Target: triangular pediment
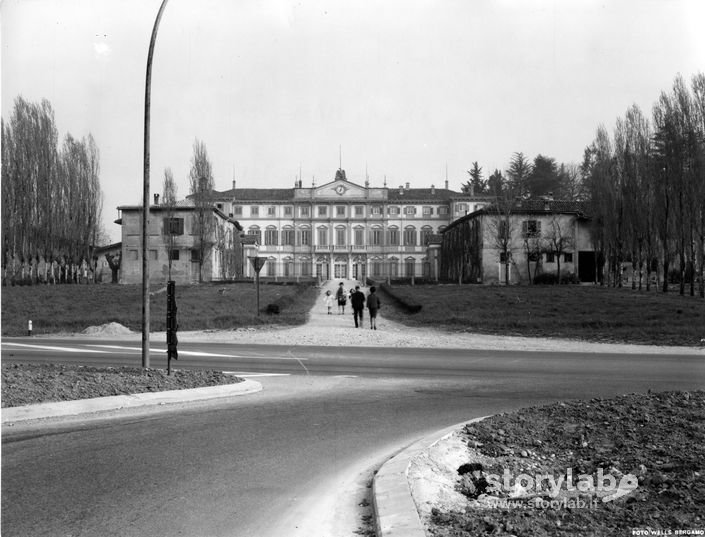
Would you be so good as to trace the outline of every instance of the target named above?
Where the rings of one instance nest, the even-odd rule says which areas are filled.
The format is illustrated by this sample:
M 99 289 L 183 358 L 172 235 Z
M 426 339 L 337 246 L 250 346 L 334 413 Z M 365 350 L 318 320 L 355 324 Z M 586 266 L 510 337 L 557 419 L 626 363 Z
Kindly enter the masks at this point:
M 331 182 L 317 187 L 314 192 L 314 198 L 348 199 L 363 198 L 367 197 L 366 193 L 367 189 L 364 187 L 345 180 L 335 180 Z

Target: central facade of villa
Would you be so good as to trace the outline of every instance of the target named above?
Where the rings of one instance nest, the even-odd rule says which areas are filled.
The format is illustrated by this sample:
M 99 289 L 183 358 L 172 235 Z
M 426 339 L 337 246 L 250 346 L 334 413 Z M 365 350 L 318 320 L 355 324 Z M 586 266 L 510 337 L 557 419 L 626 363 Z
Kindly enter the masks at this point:
M 251 251 L 247 255 L 267 258 L 260 274 L 265 277 L 314 277 L 322 280 L 335 279 L 395 278 L 432 277 L 434 263 L 429 254 L 429 239 L 439 234 L 452 222 L 488 204 L 490 198 L 451 191 L 446 187 L 410 188 L 409 184 L 395 188 L 377 188 L 348 181 L 343 170 L 338 170 L 333 181 L 319 186 L 303 187 L 300 179 L 289 189 L 236 188 L 235 181 L 231 190 L 212 193 L 215 208 L 238 222 L 242 228 L 244 248 Z M 248 262 L 243 267 L 245 277 L 252 277 L 252 268 Z

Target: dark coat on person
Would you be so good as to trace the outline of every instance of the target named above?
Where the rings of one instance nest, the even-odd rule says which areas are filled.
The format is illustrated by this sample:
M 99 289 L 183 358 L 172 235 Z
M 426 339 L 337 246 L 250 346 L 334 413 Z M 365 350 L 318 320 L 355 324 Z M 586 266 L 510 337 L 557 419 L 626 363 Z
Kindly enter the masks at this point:
M 365 296 L 363 292 L 357 290 L 352 293 L 351 298 L 351 304 L 354 309 L 360 310 L 364 308 L 365 300 Z
M 379 299 L 377 295 L 373 293 L 370 293 L 367 297 L 367 305 L 368 309 L 373 310 L 378 310 L 381 304 Z

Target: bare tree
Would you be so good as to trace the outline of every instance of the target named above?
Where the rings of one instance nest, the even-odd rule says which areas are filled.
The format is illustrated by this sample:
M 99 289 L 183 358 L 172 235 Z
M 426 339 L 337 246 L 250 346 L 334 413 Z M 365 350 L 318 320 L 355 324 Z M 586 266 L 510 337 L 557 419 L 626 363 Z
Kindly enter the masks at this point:
M 695 185 L 695 192 L 693 199 L 695 206 L 695 222 L 698 250 L 698 256 L 699 296 L 705 299 L 705 74 L 699 73 L 693 77 L 691 85 L 693 96 L 694 122 L 694 128 L 696 135 L 696 140 L 701 140 L 700 149 L 696 153 L 694 163 Z
M 31 264 L 39 265 L 42 260 L 52 260 L 65 255 L 72 257 L 74 262 L 80 262 L 80 256 L 88 262 L 93 258 L 92 247 L 96 245 L 101 235 L 102 195 L 99 182 L 99 152 L 92 135 L 79 141 L 68 134 L 59 151 L 57 130 L 51 105 L 46 99 L 37 105 L 17 96 L 9 121 L 2 120 L 2 225 L 4 250 Z
M 167 250 L 168 266 L 168 280 L 172 280 L 171 271 L 172 273 L 173 255 L 175 248 L 176 236 L 184 230 L 180 229 L 181 223 L 174 219 L 176 205 L 177 189 L 171 168 L 167 167 L 164 171 L 163 189 L 162 196 L 162 206 L 164 210 L 163 234 L 164 238 L 165 246 Z
M 487 210 L 490 219 L 488 227 L 493 245 L 500 254 L 500 261 L 504 266 L 504 277 L 506 285 L 510 285 L 510 266 L 513 262 L 514 237 L 516 232 L 513 214 L 513 209 L 515 204 L 514 193 L 514 188 L 503 179 L 501 173 L 495 172 L 492 185 L 495 201 Z
M 556 282 L 560 284 L 561 278 L 561 267 L 560 262 L 561 256 L 568 252 L 573 250 L 574 242 L 572 235 L 568 229 L 566 223 L 561 221 L 560 215 L 553 213 L 549 222 L 548 228 L 544 234 L 544 245 L 545 251 L 551 254 L 555 257 L 557 265 L 556 276 Z
M 510 207 L 504 206 L 494 206 L 488 209 L 488 227 L 492 243 L 499 253 L 499 261 L 504 267 L 504 277 L 506 285 L 510 285 L 510 266 L 513 260 L 513 239 L 515 228 Z
M 206 257 L 210 254 L 213 243 L 214 225 L 214 220 L 212 202 L 212 194 L 214 186 L 214 182 L 211 163 L 204 143 L 196 139 L 193 145 L 193 155 L 191 161 L 191 167 L 189 175 L 190 185 L 190 192 L 195 204 L 194 228 L 193 233 L 195 237 L 194 249 L 198 254 L 199 274 L 199 282 L 203 282 L 203 267 Z

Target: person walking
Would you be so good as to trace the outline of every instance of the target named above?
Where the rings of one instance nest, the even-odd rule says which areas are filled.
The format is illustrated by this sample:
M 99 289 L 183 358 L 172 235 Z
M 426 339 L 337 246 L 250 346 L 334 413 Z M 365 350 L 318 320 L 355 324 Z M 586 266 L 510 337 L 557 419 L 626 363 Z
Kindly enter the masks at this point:
M 376 287 L 372 286 L 370 289 L 370 294 L 366 297 L 367 306 L 369 311 L 370 323 L 370 329 L 376 330 L 376 322 L 377 312 L 381 306 L 381 302 L 376 294 Z
M 353 311 L 354 319 L 356 328 L 363 326 L 363 314 L 365 302 L 366 301 L 364 293 L 361 291 L 359 286 L 356 286 L 354 290 L 351 295 L 351 304 Z
M 333 298 L 333 297 L 330 290 L 328 290 L 325 295 L 324 298 L 324 304 L 326 305 L 327 309 L 327 314 L 330 315 L 332 314 Z
M 344 314 L 344 311 L 347 300 L 343 282 L 340 282 L 339 286 L 336 293 L 336 297 L 338 306 L 338 310 L 339 314 Z

